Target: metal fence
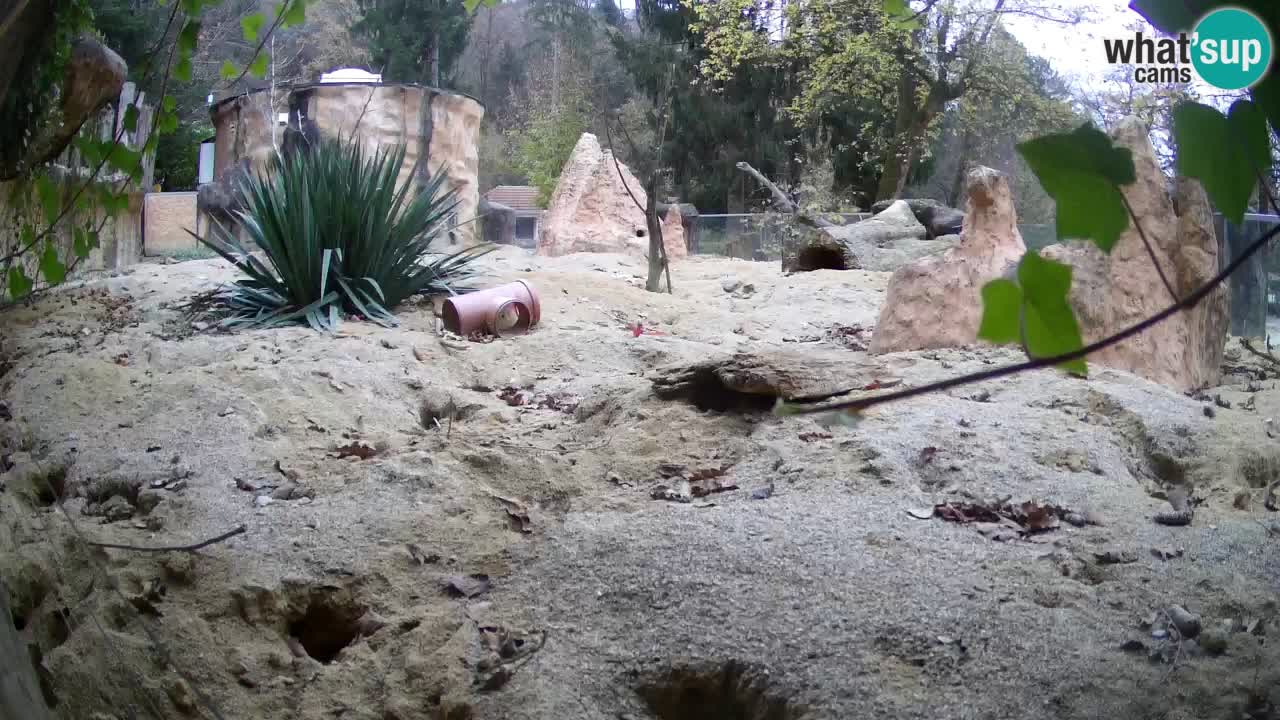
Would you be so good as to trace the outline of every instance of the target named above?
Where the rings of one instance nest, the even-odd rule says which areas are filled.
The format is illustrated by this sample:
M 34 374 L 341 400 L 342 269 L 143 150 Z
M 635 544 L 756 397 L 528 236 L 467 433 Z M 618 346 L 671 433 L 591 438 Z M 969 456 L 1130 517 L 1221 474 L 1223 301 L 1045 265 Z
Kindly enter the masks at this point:
M 1234 272 L 1229 281 L 1230 294 L 1231 334 L 1246 337 L 1280 336 L 1280 254 L 1276 240 L 1272 240 L 1266 249 L 1256 255 Z M 1228 222 L 1220 215 L 1215 215 L 1215 227 L 1219 249 L 1220 263 L 1225 264 L 1232 261 L 1264 234 L 1280 222 L 1280 215 L 1246 214 L 1243 224 L 1237 225 Z
M 698 217 L 696 231 L 691 239 L 690 252 L 695 255 L 717 256 L 777 263 L 782 258 L 786 216 L 771 214 L 749 214 L 703 214 Z M 1028 249 L 1040 249 L 1056 242 L 1054 224 L 1019 224 L 1019 228 Z M 843 213 L 839 215 L 847 225 L 873 217 L 871 213 Z
M 703 214 L 698 216 L 696 231 L 691 239 L 690 254 L 717 256 L 768 262 L 780 262 L 783 254 L 783 247 L 788 219 L 785 215 L 759 213 L 749 214 Z M 869 218 L 871 214 L 859 213 L 840 214 L 846 223 L 854 223 Z

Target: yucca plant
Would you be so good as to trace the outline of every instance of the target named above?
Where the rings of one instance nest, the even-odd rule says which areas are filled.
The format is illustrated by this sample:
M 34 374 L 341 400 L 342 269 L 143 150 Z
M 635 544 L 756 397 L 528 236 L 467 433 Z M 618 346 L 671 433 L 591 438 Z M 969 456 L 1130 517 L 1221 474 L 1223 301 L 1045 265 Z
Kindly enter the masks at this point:
M 359 142 L 327 139 L 287 156 L 276 155 L 268 172 L 245 178 L 239 190 L 243 209 L 236 213 L 239 226 L 264 257 L 260 259 L 237 237 L 236 228 L 214 223 L 208 236 L 196 238 L 249 276 L 216 292 L 216 302 L 231 314 L 222 321 L 227 327 L 269 327 L 304 321 L 317 330 L 333 330 L 343 314 L 359 314 L 387 327 L 397 323 L 391 311 L 403 301 L 417 294 L 456 294 L 464 291 L 475 274 L 474 261 L 494 248 L 487 245 L 431 257 L 431 244 L 449 232 L 458 203 L 453 190 L 442 191 L 446 179 L 443 170 L 436 173 L 416 195 L 409 180 L 396 186 L 406 150 L 401 146 L 379 149 L 369 158 Z

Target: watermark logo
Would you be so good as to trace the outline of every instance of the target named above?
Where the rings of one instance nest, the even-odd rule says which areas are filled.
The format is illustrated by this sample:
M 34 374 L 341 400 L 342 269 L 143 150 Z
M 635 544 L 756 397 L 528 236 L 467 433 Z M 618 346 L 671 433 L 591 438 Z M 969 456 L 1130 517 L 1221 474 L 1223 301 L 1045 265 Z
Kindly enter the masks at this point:
M 1269 30 L 1259 17 L 1245 9 L 1230 7 L 1216 10 L 1203 17 L 1189 34 L 1183 33 L 1173 37 L 1153 38 L 1138 32 L 1131 38 L 1104 38 L 1104 47 L 1108 63 L 1112 64 L 1135 65 L 1134 80 L 1141 83 L 1188 83 L 1192 81 L 1192 69 L 1204 82 L 1224 90 L 1242 90 L 1253 86 L 1266 75 L 1274 56 L 1274 45 Z

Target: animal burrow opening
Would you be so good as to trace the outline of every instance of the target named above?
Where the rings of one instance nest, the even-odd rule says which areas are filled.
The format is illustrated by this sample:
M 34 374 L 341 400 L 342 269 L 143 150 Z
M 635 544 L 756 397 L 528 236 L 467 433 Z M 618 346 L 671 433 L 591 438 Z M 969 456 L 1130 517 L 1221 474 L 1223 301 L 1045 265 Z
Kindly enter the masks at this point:
M 772 686 L 767 672 L 738 661 L 730 661 L 726 663 L 696 667 L 672 667 L 650 676 L 637 687 L 637 692 L 658 720 L 797 720 L 803 716 L 803 709 Z
M 851 269 L 848 265 L 846 258 L 842 253 L 835 249 L 822 247 L 809 247 L 800 251 L 793 266 L 796 271 L 831 270 L 846 270 Z
M 717 375 L 713 368 L 700 372 L 685 385 L 682 394 L 685 399 L 702 411 L 749 413 L 771 412 L 776 404 L 778 397 L 772 394 L 747 393 L 728 387 Z
M 66 495 L 67 468 L 59 465 L 52 468 L 45 473 L 39 474 L 32 477 L 32 488 L 36 501 L 46 507 L 53 505 Z
M 288 623 L 288 634 L 298 642 L 310 657 L 324 664 L 329 664 L 336 660 L 344 649 L 353 644 L 360 636 L 360 621 L 367 609 L 358 603 L 345 591 L 332 588 L 313 590 L 309 596 L 305 610 Z

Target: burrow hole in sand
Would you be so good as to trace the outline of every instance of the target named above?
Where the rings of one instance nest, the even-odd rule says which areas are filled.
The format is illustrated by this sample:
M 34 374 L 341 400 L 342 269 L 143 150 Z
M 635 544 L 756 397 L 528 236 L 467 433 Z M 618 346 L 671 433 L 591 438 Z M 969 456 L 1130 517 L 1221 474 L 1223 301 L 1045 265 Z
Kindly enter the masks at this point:
M 793 269 L 797 271 L 808 271 L 828 269 L 833 270 L 843 270 L 852 269 L 847 266 L 845 258 L 841 253 L 831 248 L 815 247 L 809 247 L 801 251 L 794 262 Z
M 651 676 L 636 688 L 640 696 L 659 720 L 798 720 L 804 714 L 802 709 L 770 688 L 768 674 L 736 661 L 699 667 L 673 667 Z
M 309 595 L 305 609 L 291 619 L 288 625 L 288 634 L 299 642 L 308 655 L 321 663 L 328 664 L 336 660 L 342 651 L 356 641 L 360 635 L 360 621 L 367 609 L 354 600 L 348 592 L 335 588 L 316 588 Z
M 683 393 L 685 399 L 702 411 L 751 413 L 766 413 L 772 411 L 778 399 L 775 395 L 744 393 L 728 387 L 722 382 L 713 369 L 709 369 L 700 373 L 689 382 Z

